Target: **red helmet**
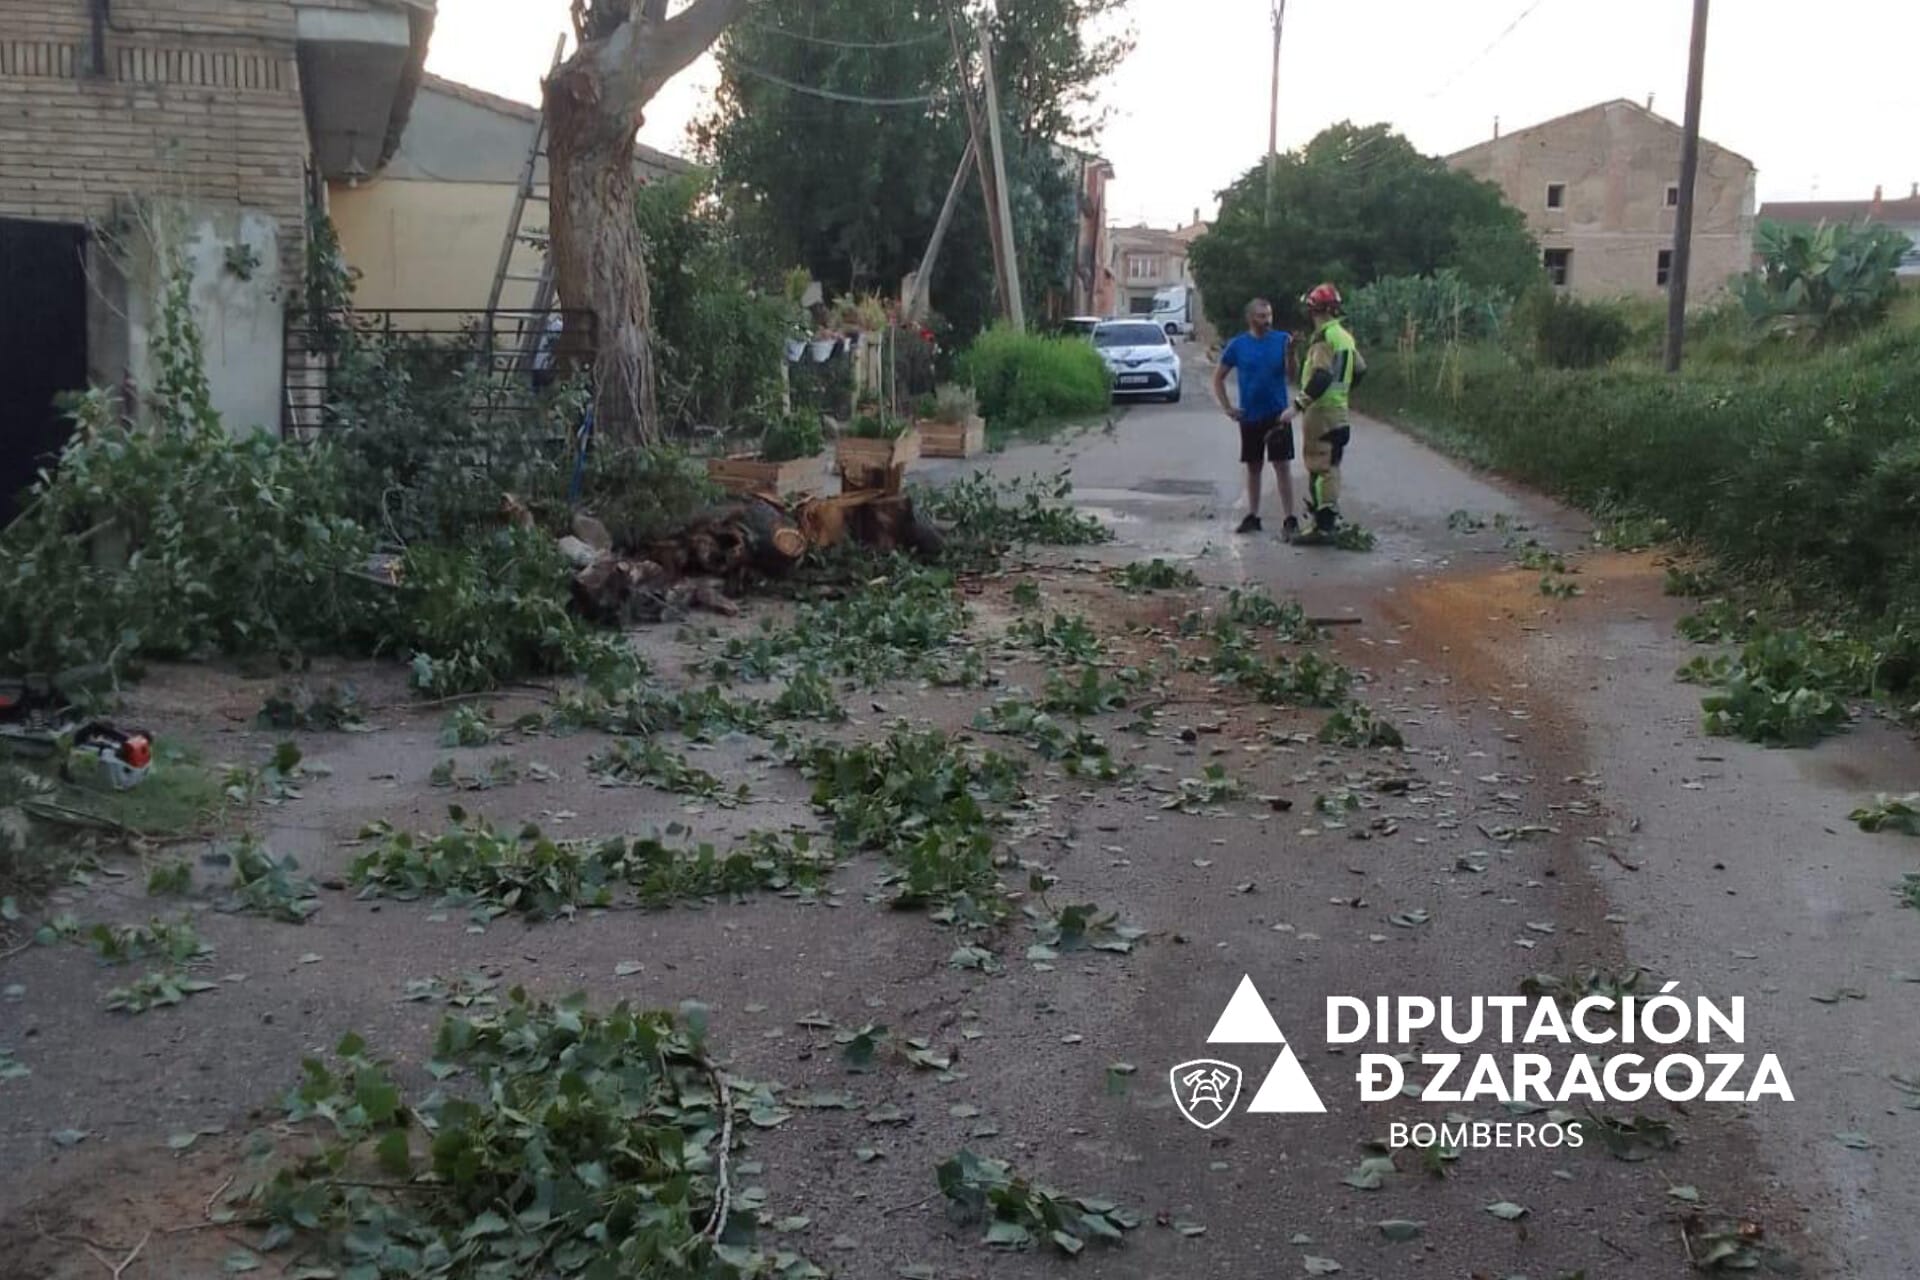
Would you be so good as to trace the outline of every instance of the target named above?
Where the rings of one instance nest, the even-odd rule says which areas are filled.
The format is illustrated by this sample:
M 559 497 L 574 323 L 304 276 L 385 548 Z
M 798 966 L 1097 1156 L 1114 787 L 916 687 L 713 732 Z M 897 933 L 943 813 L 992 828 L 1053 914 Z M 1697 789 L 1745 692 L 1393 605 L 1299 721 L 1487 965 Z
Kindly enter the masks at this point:
M 1308 292 L 1303 300 L 1308 310 L 1338 314 L 1342 305 L 1341 295 L 1332 283 L 1322 283 Z

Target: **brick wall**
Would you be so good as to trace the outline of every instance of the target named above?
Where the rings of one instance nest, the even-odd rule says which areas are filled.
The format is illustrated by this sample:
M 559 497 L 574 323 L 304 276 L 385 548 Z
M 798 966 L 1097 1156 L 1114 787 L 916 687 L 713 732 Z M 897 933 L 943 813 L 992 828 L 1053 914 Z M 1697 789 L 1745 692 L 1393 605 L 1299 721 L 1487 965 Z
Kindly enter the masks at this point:
M 304 168 L 308 147 L 296 59 L 292 0 L 113 0 L 106 42 L 106 74 L 95 75 L 87 0 L 0 0 L 0 216 L 106 224 L 125 196 L 162 196 L 259 209 L 277 220 L 290 266 L 297 265 L 304 213 Z

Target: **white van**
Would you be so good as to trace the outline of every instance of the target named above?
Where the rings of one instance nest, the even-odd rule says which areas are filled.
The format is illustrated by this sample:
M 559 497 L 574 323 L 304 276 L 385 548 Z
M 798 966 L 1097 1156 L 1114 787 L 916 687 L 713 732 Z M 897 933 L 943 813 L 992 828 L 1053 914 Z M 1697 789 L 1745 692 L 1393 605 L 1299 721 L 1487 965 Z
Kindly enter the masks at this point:
M 1147 317 L 1159 326 L 1171 338 L 1191 336 L 1195 328 L 1193 312 L 1194 301 L 1193 292 L 1189 287 L 1176 285 L 1160 290 L 1154 295 L 1152 309 Z

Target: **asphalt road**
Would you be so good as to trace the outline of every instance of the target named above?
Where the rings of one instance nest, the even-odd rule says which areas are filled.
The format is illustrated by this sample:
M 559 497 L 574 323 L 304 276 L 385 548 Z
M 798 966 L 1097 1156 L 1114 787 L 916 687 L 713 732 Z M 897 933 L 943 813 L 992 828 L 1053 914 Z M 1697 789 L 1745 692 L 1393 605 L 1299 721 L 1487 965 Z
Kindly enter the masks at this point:
M 1300 1273 L 1290 1254 L 1332 1256 L 1352 1275 L 1688 1276 L 1687 1251 L 1722 1223 L 1760 1235 L 1810 1275 L 1892 1279 L 1920 1274 L 1920 1111 L 1890 1075 L 1920 1076 L 1920 919 L 1889 891 L 1916 863 L 1910 840 L 1859 833 L 1846 814 L 1874 792 L 1911 792 L 1920 782 L 1912 740 L 1871 719 L 1813 751 L 1775 751 L 1701 734 L 1697 691 L 1672 674 L 1699 651 L 1673 632 L 1684 603 L 1665 597 L 1657 557 L 1599 551 L 1582 516 L 1496 479 L 1472 473 L 1384 424 L 1359 419 L 1345 474 L 1347 514 L 1377 532 L 1373 554 L 1289 547 L 1275 535 L 1231 534 L 1244 508 L 1234 426 L 1212 406 L 1195 367 L 1184 404 L 1131 406 L 1112 429 L 1057 446 L 1016 448 L 987 464 L 1000 472 L 1071 466 L 1078 501 L 1116 522 L 1119 558 L 1186 557 L 1208 581 L 1257 583 L 1354 624 L 1336 631 L 1343 656 L 1370 676 L 1365 695 L 1406 729 L 1413 763 L 1436 787 L 1394 840 L 1334 845 L 1312 819 L 1245 832 L 1173 860 L 1140 891 L 1165 914 L 1190 919 L 1186 946 L 1153 953 L 1147 983 L 1123 1015 L 1148 1074 L 1209 1052 L 1203 1040 L 1241 973 L 1252 973 L 1330 1108 L 1326 1117 L 1236 1115 L 1206 1136 L 1155 1114 L 1125 1136 L 1132 1155 L 1191 1185 L 1194 1218 L 1216 1224 L 1210 1276 Z M 1364 1196 L 1340 1182 L 1386 1122 L 1489 1107 L 1359 1104 L 1344 1054 L 1324 1042 L 1325 996 L 1510 994 L 1527 973 L 1643 966 L 1685 998 L 1746 999 L 1745 1054 L 1777 1054 L 1795 1100 L 1608 1106 L 1672 1123 L 1680 1144 L 1648 1161 L 1503 1150 L 1466 1151 L 1445 1183 L 1407 1174 Z M 1513 568 L 1510 540 L 1530 537 L 1569 555 L 1583 594 L 1562 602 L 1541 594 L 1536 573 Z M 1367 1224 L 1394 1217 L 1428 1222 L 1422 1244 L 1309 1247 L 1290 1240 L 1367 1237 Z M 1455 511 L 1525 527 L 1522 533 L 1449 526 Z M 1490 874 L 1455 874 L 1456 852 L 1492 851 Z M 1529 1207 L 1517 1231 L 1484 1211 L 1500 1199 Z M 1532 824 L 1553 828 L 1504 845 L 1484 834 Z M 1102 1269 L 1102 1274 L 1163 1275 L 1161 1261 Z M 1409 930 L 1388 922 L 1406 911 L 1426 911 L 1431 922 Z M 1262 1050 L 1239 1050 L 1251 1093 Z
M 203 1229 L 306 1057 L 358 1031 L 419 1091 L 440 1006 L 402 997 L 412 981 L 477 974 L 545 996 L 709 1008 L 713 1049 L 736 1079 L 778 1085 L 791 1113 L 750 1128 L 735 1171 L 784 1245 L 853 1280 L 1064 1275 L 1229 1280 L 1324 1274 L 1385 1280 L 1683 1280 L 1715 1231 L 1785 1251 L 1805 1276 L 1892 1280 L 1920 1275 L 1920 1112 L 1889 1076 L 1920 1077 L 1920 981 L 1920 918 L 1888 890 L 1916 864 L 1914 841 L 1861 835 L 1845 816 L 1866 795 L 1917 789 L 1912 742 L 1869 721 L 1813 752 L 1772 752 L 1699 734 L 1698 691 L 1671 678 L 1695 650 L 1678 640 L 1656 557 L 1596 552 L 1585 520 L 1538 497 L 1468 472 L 1374 421 L 1357 422 L 1343 505 L 1379 539 L 1365 555 L 1233 535 L 1242 497 L 1236 428 L 1209 405 L 1194 369 L 1185 404 L 1132 407 L 1110 429 L 995 454 L 979 464 L 1006 474 L 1072 469 L 1078 501 L 1111 521 L 1119 540 L 966 582 L 973 632 L 1001 687 L 947 690 L 911 680 L 852 694 L 838 737 L 877 733 L 896 716 L 959 731 L 1010 684 L 1036 690 L 1048 673 L 1029 648 L 999 643 L 1030 583 L 1050 610 L 1089 615 L 1120 661 L 1160 667 L 1157 721 L 1131 733 L 1132 708 L 1090 721 L 1136 771 L 1104 786 L 1037 762 L 1005 847 L 1056 881 L 1055 904 L 1089 903 L 1146 932 L 1132 953 L 1035 951 L 1027 920 L 991 935 L 995 970 L 955 964 L 959 932 L 888 906 L 877 856 L 856 857 L 816 896 L 753 895 L 660 911 L 587 911 L 571 921 L 475 923 L 432 904 L 358 900 L 343 880 L 368 822 L 435 831 L 450 797 L 430 774 L 449 755 L 473 773 L 508 751 L 529 775 L 458 799 L 507 830 L 529 821 L 581 838 L 682 821 L 722 848 L 748 830 L 814 823 L 807 783 L 752 737 L 684 746 L 701 765 L 752 793 L 735 809 L 595 779 L 599 735 L 540 736 L 452 752 L 439 743 L 443 709 L 412 702 L 397 664 L 321 662 L 310 678 L 356 682 L 380 732 L 294 735 L 318 770 L 296 798 L 245 816 L 321 884 L 322 910 L 303 926 L 212 910 L 219 872 L 197 871 L 196 926 L 216 951 L 220 990 L 135 1019 L 103 1010 L 103 993 L 128 977 L 71 947 L 34 947 L 0 958 L 0 1041 L 31 1073 L 0 1085 L 0 1277 L 89 1277 L 145 1240 L 125 1280 L 200 1280 L 253 1236 Z M 1512 997 L 1528 977 L 1586 967 L 1618 976 L 1639 965 L 1683 996 L 1746 1000 L 1745 1054 L 1777 1054 L 1794 1102 L 1606 1102 L 1597 1112 L 1654 1127 L 1629 1161 L 1589 1146 L 1465 1148 L 1436 1175 L 1414 1151 L 1365 1167 L 1394 1122 L 1557 1123 L 1549 1108 L 1515 1114 L 1495 1100 L 1362 1102 L 1356 1047 L 1328 1043 L 1325 1010 L 1331 996 Z M 1259 706 L 1169 662 L 1167 623 L 1219 592 L 1123 596 L 1097 568 L 1156 556 L 1183 561 L 1214 587 L 1256 583 L 1322 617 L 1365 702 L 1405 732 L 1404 754 L 1325 747 L 1313 738 L 1325 712 Z M 960 1148 L 1010 1161 L 1045 1184 L 1138 1207 L 1146 1219 L 1119 1250 L 1090 1246 L 1080 1259 L 996 1252 L 943 1211 L 933 1171 Z M 124 713 L 215 760 L 262 761 L 283 735 L 254 723 L 275 676 L 207 664 L 155 664 Z M 1278 1047 L 1207 1040 L 1243 975 L 1253 979 L 1324 1114 L 1251 1114 Z M 750 634 L 786 607 L 756 599 L 745 616 L 636 635 L 662 679 L 680 679 L 727 634 Z M 1202 1132 L 1176 1111 L 1169 1070 L 1202 1057 L 1238 1067 L 1243 1091 L 1231 1116 Z M 139 921 L 162 909 L 119 867 L 59 889 L 50 905 L 87 921 Z M 897 1059 L 850 1071 L 834 1034 L 872 1022 L 950 1052 L 951 1071 Z M 1530 537 L 1568 554 L 1583 595 L 1549 599 L 1508 543 Z M 1184 812 L 1166 802 L 1210 764 L 1245 782 L 1246 796 Z M 521 690 L 494 709 L 503 726 L 542 704 Z M 929 481 L 976 464 L 917 467 Z M 1387 1051 L 1443 1050 L 1433 1035 Z M 1508 1054 L 1487 1036 L 1467 1053 Z

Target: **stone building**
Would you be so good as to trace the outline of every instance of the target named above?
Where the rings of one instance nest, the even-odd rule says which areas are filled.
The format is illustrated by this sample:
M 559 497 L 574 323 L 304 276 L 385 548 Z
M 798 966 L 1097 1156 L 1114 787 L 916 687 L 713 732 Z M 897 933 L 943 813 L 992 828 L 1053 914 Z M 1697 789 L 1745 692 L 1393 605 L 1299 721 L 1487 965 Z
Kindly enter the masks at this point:
M 0 519 L 20 488 L 64 438 L 66 426 L 52 404 L 55 394 L 94 384 L 137 390 L 148 382 L 147 336 L 163 281 L 155 268 L 156 243 L 179 255 L 191 272 L 193 310 L 202 327 L 215 406 L 235 431 L 279 425 L 285 308 L 300 292 L 307 208 L 327 178 L 378 172 L 401 135 L 433 23 L 433 0 L 0 0 Z
M 1542 249 L 1544 265 L 1554 286 L 1585 297 L 1660 296 L 1668 285 L 1678 201 L 1682 130 L 1678 125 L 1631 101 L 1614 100 L 1488 140 L 1446 158 L 1451 166 L 1497 185 L 1525 216 Z M 1749 267 L 1754 241 L 1756 171 L 1749 159 L 1702 138 L 1696 191 L 1690 296 L 1700 301 L 1710 300 Z

